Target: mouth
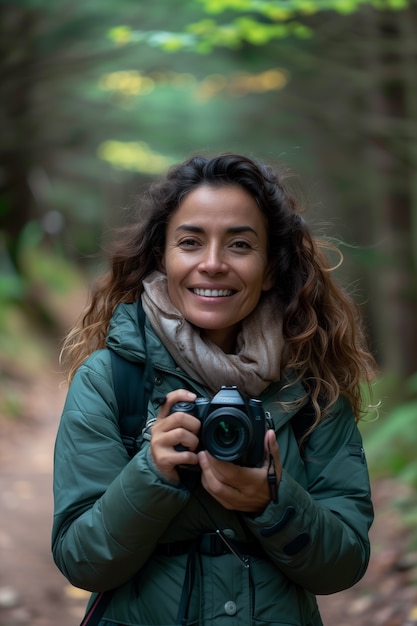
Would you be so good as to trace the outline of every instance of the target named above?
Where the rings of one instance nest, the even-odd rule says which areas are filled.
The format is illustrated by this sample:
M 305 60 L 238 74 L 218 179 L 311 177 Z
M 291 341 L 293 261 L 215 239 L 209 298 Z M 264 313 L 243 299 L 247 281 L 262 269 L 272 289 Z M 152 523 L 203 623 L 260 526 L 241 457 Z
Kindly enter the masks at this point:
M 237 291 L 226 289 L 203 289 L 195 288 L 191 290 L 195 295 L 214 298 L 221 297 L 227 297 L 233 295 Z

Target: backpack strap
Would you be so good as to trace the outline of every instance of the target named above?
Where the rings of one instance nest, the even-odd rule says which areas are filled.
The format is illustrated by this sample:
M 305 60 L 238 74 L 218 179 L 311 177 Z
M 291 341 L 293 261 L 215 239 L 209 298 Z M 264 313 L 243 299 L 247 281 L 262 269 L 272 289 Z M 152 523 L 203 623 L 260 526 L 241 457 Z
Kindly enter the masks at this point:
M 131 459 L 138 450 L 137 440 L 146 423 L 148 402 L 153 388 L 152 365 L 149 359 L 145 357 L 145 363 L 129 361 L 110 348 L 110 352 L 114 391 L 118 407 L 118 419 L 122 440 Z M 113 589 L 99 593 L 79 626 L 98 626 L 115 590 Z M 145 322 L 146 317 L 139 297 L 137 305 L 137 311 L 140 334 L 143 340 L 146 354 Z
M 119 417 L 119 426 L 123 442 L 131 458 L 137 453 L 137 439 L 145 426 L 147 418 L 148 402 L 153 388 L 152 365 L 149 359 L 145 358 L 145 363 L 129 361 L 120 355 L 112 349 L 110 349 L 114 391 L 118 407 Z M 139 328 L 145 347 L 145 355 L 146 353 L 145 324 L 146 317 L 140 299 L 137 304 L 137 311 Z

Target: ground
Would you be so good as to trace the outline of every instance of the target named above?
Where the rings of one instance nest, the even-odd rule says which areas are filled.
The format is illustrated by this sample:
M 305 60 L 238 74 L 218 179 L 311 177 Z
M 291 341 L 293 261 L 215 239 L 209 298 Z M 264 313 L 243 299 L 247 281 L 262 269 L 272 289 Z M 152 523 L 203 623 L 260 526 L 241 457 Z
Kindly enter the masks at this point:
M 50 553 L 50 534 L 52 514 L 52 463 L 54 439 L 65 395 L 65 387 L 60 385 L 61 376 L 50 369 L 30 376 L 11 373 L 0 382 L 3 386 L 2 394 L 14 392 L 19 399 L 21 414 L 17 420 L 0 414 L 0 626 L 76 626 L 83 616 L 87 593 L 70 586 L 54 565 Z M 393 495 L 403 488 L 393 480 L 375 481 L 373 485 L 376 520 L 371 533 L 373 552 L 367 575 L 351 590 L 319 599 L 325 626 L 417 626 L 417 555 L 409 549 L 410 539 L 392 502 Z

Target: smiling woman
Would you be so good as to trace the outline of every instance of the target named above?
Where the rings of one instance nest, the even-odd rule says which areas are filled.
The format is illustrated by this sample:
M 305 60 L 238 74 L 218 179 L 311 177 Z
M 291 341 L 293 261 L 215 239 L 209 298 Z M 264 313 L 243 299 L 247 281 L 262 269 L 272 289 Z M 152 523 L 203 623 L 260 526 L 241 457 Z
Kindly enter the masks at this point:
M 265 218 L 254 199 L 244 190 L 238 186 L 214 187 L 203 185 L 188 194 L 173 215 L 168 225 L 163 266 L 167 279 L 168 294 L 172 303 L 189 322 L 200 328 L 203 334 L 225 352 L 234 351 L 240 321 L 249 315 L 257 305 L 262 292 L 272 288 L 272 281 L 268 276 L 267 230 Z
M 103 614 L 97 614 L 93 595 L 84 624 L 144 626 L 186 624 L 301 626 L 322 625 L 315 595 L 337 592 L 356 583 L 366 571 L 370 552 L 368 534 L 373 517 L 368 474 L 357 422 L 363 408 L 362 389 L 375 373 L 355 304 L 333 278 L 325 254 L 276 171 L 241 155 L 223 154 L 212 157 L 197 156 L 171 168 L 142 198 L 134 221 L 115 242 L 110 258 L 110 270 L 95 286 L 90 306 L 64 343 L 63 354 L 68 364 L 70 385 L 55 448 L 53 553 L 56 563 L 72 584 L 96 592 L 113 589 Z M 135 456 L 129 459 L 120 430 L 109 347 L 131 362 L 152 367 L 154 383 L 147 406 L 146 422 Z M 299 411 L 308 425 L 301 439 L 294 425 Z M 225 453 L 240 440 L 243 446 L 233 457 Z

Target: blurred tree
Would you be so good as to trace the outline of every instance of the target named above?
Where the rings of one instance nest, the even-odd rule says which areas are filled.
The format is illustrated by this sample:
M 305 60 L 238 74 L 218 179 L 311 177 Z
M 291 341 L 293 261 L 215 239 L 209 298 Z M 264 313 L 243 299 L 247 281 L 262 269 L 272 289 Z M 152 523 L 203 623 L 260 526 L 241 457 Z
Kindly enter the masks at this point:
M 112 125 L 104 101 L 89 87 L 99 76 L 106 63 L 117 62 L 118 53 L 106 38 L 106 32 L 114 20 L 114 4 L 109 2 L 62 2 L 58 4 L 44 0 L 22 0 L 18 2 L 0 2 L 0 73 L 1 77 L 0 124 L 1 131 L 0 162 L 1 179 L 0 184 L 0 225 L 11 260 L 17 270 L 22 272 L 19 244 L 20 236 L 26 225 L 35 218 L 41 218 L 50 208 L 61 209 L 55 202 L 49 206 L 46 199 L 57 190 L 51 188 L 54 173 L 59 179 L 61 174 L 73 183 L 71 202 L 75 215 L 80 204 L 79 214 L 87 215 L 85 195 L 80 203 L 74 200 L 84 181 L 97 181 L 97 163 L 83 159 L 83 150 L 107 132 L 103 129 Z M 126 10 L 134 3 L 124 2 Z M 97 123 L 97 116 L 101 118 L 101 124 Z
M 121 5 L 108 0 L 92 0 L 87 3 L 79 1 L 21 0 L 17 2 L 0 1 L 0 74 L 1 78 L 0 127 L 0 302 L 14 301 L 24 308 L 32 319 L 51 325 L 55 322 L 50 311 L 41 277 L 34 275 L 39 269 L 33 258 L 33 250 L 44 245 L 64 247 L 66 254 L 79 259 L 94 250 L 107 218 L 105 195 L 115 198 L 111 177 L 106 184 L 103 164 L 96 156 L 97 146 L 117 128 L 120 133 L 129 127 L 139 130 L 144 121 L 115 109 L 98 85 L 101 74 L 129 61 L 125 50 L 117 49 L 106 34 L 115 21 L 115 13 Z M 123 0 L 123 12 L 126 19 L 138 14 L 143 16 L 142 24 L 147 25 L 146 12 L 140 10 L 132 0 Z

